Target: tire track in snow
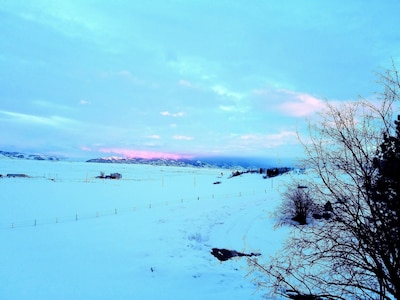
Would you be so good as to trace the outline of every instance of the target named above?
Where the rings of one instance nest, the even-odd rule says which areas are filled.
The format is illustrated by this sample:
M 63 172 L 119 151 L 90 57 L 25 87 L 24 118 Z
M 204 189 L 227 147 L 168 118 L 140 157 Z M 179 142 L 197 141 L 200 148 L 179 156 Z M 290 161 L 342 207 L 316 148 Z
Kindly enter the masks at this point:
M 253 252 L 257 250 L 257 245 L 260 241 L 252 237 L 259 236 L 260 234 L 257 229 L 260 227 L 255 224 L 259 222 L 265 223 L 268 213 L 264 208 L 264 203 L 258 201 L 240 207 L 230 214 L 230 216 L 226 218 L 221 226 L 215 228 L 212 234 L 211 242 L 213 242 L 213 246 L 230 249 L 243 252 Z

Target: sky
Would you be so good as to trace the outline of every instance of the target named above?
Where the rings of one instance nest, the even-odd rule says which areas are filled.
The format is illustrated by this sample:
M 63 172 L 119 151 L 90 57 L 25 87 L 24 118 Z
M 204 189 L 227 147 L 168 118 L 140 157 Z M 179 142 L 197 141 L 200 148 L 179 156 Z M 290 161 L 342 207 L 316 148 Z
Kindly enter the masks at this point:
M 152 1 L 58 0 L 0 0 L 0 150 L 54 154 L 70 157 L 124 156 L 133 157 L 161 157 L 236 156 L 281 158 L 298 156 L 301 151 L 297 136 L 307 119 L 321 109 L 324 101 L 352 101 L 361 97 L 369 98 L 378 90 L 376 73 L 391 67 L 392 62 L 400 63 L 400 2 L 396 0 L 310 1 L 280 1 L 266 0 L 210 1 L 156 0 Z

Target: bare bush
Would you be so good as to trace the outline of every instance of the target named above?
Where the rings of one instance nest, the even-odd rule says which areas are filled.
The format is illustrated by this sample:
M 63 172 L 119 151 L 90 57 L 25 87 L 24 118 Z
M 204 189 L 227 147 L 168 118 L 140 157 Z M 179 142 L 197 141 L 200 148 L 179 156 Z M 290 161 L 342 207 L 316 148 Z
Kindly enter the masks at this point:
M 300 225 L 306 225 L 313 212 L 314 212 L 315 206 L 307 187 L 298 185 L 300 186 L 294 187 L 289 188 L 283 196 L 282 205 L 278 209 L 278 213 L 283 223 L 291 223 L 292 221 L 296 222 Z

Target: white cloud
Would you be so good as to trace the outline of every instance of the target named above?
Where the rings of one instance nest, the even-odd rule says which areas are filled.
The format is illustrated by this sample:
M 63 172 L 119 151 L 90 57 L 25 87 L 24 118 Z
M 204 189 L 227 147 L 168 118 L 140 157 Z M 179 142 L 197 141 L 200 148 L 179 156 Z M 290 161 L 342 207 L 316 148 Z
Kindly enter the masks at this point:
M 231 112 L 235 110 L 235 107 L 233 106 L 226 106 L 220 105 L 219 108 L 224 111 Z
M 252 107 L 248 105 L 247 101 L 244 100 L 245 96 L 245 94 L 240 93 L 232 91 L 220 85 L 216 85 L 211 88 L 211 89 L 214 93 L 223 98 L 224 104 L 219 105 L 219 109 L 225 112 L 238 113 L 246 113 L 250 111 Z
M 54 116 L 46 117 L 20 113 L 5 111 L 0 111 L 0 114 L 2 114 L 6 116 L 11 117 L 11 121 L 18 122 L 36 124 L 49 126 L 54 127 L 61 127 L 71 125 L 75 125 L 79 124 L 79 122 L 71 119 L 58 116 Z
M 232 98 L 236 100 L 241 100 L 244 96 L 243 94 L 231 91 L 224 87 L 219 85 L 214 85 L 216 86 L 212 87 L 212 91 L 213 91 L 220 96 L 224 96 L 230 98 Z
M 226 112 L 234 112 L 245 113 L 249 111 L 249 107 L 245 106 L 237 105 L 221 105 L 220 104 L 219 109 Z
M 239 136 L 240 142 L 247 145 L 247 146 L 251 145 L 259 147 L 269 148 L 276 147 L 286 144 L 298 144 L 297 133 L 293 131 L 283 131 L 273 134 L 247 134 Z
M 139 84 L 144 84 L 145 82 L 145 81 L 139 78 L 131 72 L 127 70 L 122 70 L 118 72 L 115 74 L 121 77 L 131 81 L 132 83 Z
M 172 113 L 168 112 L 170 111 L 164 111 L 159 113 L 164 116 L 178 117 L 181 117 L 185 115 L 185 113 L 184 112 Z
M 217 63 L 200 57 L 196 57 L 180 56 L 180 57 L 169 62 L 170 67 L 183 76 L 194 77 L 200 80 L 207 81 L 212 79 L 216 77 L 215 73 L 219 68 Z
M 185 141 L 193 140 L 194 138 L 189 136 L 179 135 L 174 135 L 172 138 L 175 140 L 187 140 Z
M 114 71 L 110 72 L 111 71 L 106 72 L 102 72 L 101 75 L 102 76 L 106 78 L 118 78 L 125 81 L 126 82 L 136 85 L 146 85 L 146 84 L 150 86 L 151 84 L 140 78 L 130 71 L 128 70 L 119 70 L 121 71 L 113 72 Z
M 86 100 L 82 99 L 79 101 L 80 106 L 81 105 L 86 105 L 90 104 L 90 102 Z
M 179 80 L 178 84 L 181 86 L 182 86 L 190 88 L 194 88 L 194 85 L 190 82 L 186 80 Z

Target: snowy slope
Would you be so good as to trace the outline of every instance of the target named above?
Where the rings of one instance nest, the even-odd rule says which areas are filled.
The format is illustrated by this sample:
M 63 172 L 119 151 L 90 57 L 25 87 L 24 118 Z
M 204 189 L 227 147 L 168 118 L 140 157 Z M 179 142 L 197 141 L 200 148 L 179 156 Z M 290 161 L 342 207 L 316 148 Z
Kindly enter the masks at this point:
M 279 202 L 279 190 L 283 190 L 283 183 L 291 180 L 289 175 L 265 180 L 258 174 L 249 174 L 228 179 L 230 172 L 226 170 L 147 166 L 143 165 L 123 165 L 0 159 L 0 189 L 1 193 L 0 208 L 0 299 L 262 299 L 266 291 L 257 289 L 257 282 L 253 281 L 244 258 L 237 258 L 221 263 L 209 253 L 212 247 L 232 249 L 248 253 L 259 252 L 262 260 L 268 261 L 268 256 L 278 251 L 288 231 L 284 228 L 273 230 L 274 222 L 270 213 Z M 102 171 L 108 173 L 119 172 L 124 177 L 120 180 L 94 179 Z M 6 173 L 26 173 L 30 178 L 3 178 Z M 222 184 L 212 184 L 218 180 Z

